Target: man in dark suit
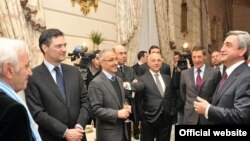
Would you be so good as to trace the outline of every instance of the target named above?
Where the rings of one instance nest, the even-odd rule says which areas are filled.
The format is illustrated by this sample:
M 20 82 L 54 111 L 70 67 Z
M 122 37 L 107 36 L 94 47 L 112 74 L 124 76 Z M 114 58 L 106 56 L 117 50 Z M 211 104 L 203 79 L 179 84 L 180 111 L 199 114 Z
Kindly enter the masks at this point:
M 89 99 L 87 95 L 87 90 L 85 86 L 84 82 L 78 69 L 72 66 L 60 63 L 65 60 L 66 52 L 66 44 L 63 33 L 57 29 L 48 29 L 43 31 L 39 39 L 39 46 L 41 50 L 44 55 L 44 60 L 42 64 L 38 66 L 33 69 L 33 75 L 30 79 L 26 90 L 26 99 L 28 106 L 31 111 L 33 117 L 37 123 L 39 132 L 41 136 L 44 141 L 82 140 L 86 140 L 84 129 L 90 117 L 90 106 Z
M 0 38 L 0 62 L 1 66 L 0 71 L 0 140 L 7 141 L 41 141 L 41 138 L 35 126 L 35 123 L 25 103 L 16 93 L 26 88 L 28 79 L 32 74 L 32 72 L 29 64 L 30 62 L 28 54 L 28 49 L 24 42 L 19 40 L 13 40 L 4 38 Z
M 160 68 L 161 73 L 166 74 L 170 76 L 171 76 L 171 72 L 170 67 L 169 65 L 163 62 L 161 69 Z M 148 69 L 149 71 L 149 67 L 147 63 L 144 64 L 139 66 L 138 72 L 138 76 L 140 76 L 144 74 Z M 148 52 L 149 52 L 149 54 L 153 53 L 157 53 L 161 54 L 161 51 L 159 47 L 157 46 L 153 46 L 155 45 L 151 46 Z
M 221 75 L 223 76 L 224 72 L 225 72 L 226 68 L 223 64 L 220 58 L 221 58 L 220 52 L 216 50 L 214 50 L 211 54 L 211 62 L 213 67 L 220 70 Z
M 156 141 L 170 141 L 170 136 L 172 124 L 172 118 L 176 113 L 176 109 L 175 107 L 176 101 L 172 92 L 171 79 L 169 75 L 166 75 L 160 72 L 160 69 L 162 65 L 162 58 L 160 54 L 156 53 L 151 53 L 148 58 L 148 65 L 150 69 L 146 72 L 142 76 L 138 77 L 138 81 L 144 83 L 144 89 L 141 91 L 142 95 L 141 99 L 142 101 L 142 132 L 141 141 L 154 141 L 154 138 L 156 138 Z
M 97 141 L 125 141 L 124 120 L 128 118 L 132 110 L 127 108 L 123 107 L 123 103 L 125 100 L 125 94 L 123 86 L 123 81 L 119 76 L 115 76 L 115 72 L 117 71 L 117 65 L 116 54 L 111 50 L 107 50 L 105 49 L 100 52 L 99 60 L 102 68 L 102 72 L 95 78 L 91 82 L 88 89 L 89 93 L 90 100 L 92 112 L 92 114 L 96 119 L 97 124 L 96 127 L 96 137 Z
M 227 35 L 226 39 L 224 41 L 223 45 L 221 49 L 221 60 L 227 68 L 219 85 L 217 86 L 212 103 L 208 102 L 202 98 L 198 97 L 196 102 L 194 102 L 195 111 L 199 114 L 203 115 L 211 121 L 216 124 L 250 124 L 250 80 L 250 69 L 245 61 L 247 59 L 250 47 L 250 36 L 247 32 L 243 31 L 230 31 Z
M 140 51 L 137 55 L 138 62 L 131 67 L 134 69 L 134 70 L 137 76 L 139 73 L 139 71 L 138 73 L 139 69 L 139 66 L 143 64 L 147 63 L 147 59 L 148 55 L 146 51 Z
M 120 45 L 116 45 L 113 49 L 116 55 L 118 64 L 118 69 L 116 73 L 115 73 L 116 75 L 121 77 L 124 83 L 128 82 L 131 83 L 136 77 L 135 71 L 130 67 L 124 64 L 127 62 L 127 50 L 124 46 Z M 132 107 L 132 116 L 129 117 L 133 120 L 133 125 L 134 137 L 135 139 L 139 139 L 139 125 L 138 114 L 136 109 L 135 98 L 135 93 L 130 90 L 125 90 L 125 97 L 128 101 L 129 103 Z
M 185 104 L 184 107 L 184 119 L 183 124 L 193 125 L 200 124 L 210 124 L 208 120 L 202 115 L 197 114 L 194 109 L 193 104 L 193 103 L 196 99 L 197 95 L 211 102 L 213 97 L 213 94 L 220 80 L 221 76 L 220 71 L 217 69 L 212 68 L 206 65 L 205 66 L 206 53 L 203 47 L 201 47 L 195 46 L 192 51 L 192 59 L 194 66 L 192 68 L 185 70 L 181 72 L 181 80 L 180 87 L 181 97 Z

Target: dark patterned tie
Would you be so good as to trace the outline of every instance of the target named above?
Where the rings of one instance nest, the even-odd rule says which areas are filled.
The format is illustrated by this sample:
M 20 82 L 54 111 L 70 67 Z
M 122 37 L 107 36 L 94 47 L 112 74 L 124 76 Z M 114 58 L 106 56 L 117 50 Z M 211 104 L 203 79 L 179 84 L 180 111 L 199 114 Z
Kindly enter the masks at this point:
M 160 82 L 159 78 L 159 74 L 154 74 L 156 82 L 156 84 L 158 88 L 158 90 L 159 90 L 161 95 L 164 96 L 163 88 Z
M 66 97 L 65 90 L 63 77 L 60 71 L 60 68 L 59 67 L 55 67 L 54 69 L 56 73 L 56 82 L 58 87 L 60 91 L 62 96 L 63 96 L 64 100 L 66 100 Z
M 202 80 L 200 74 L 201 70 L 199 68 L 197 71 L 196 84 L 197 87 L 200 94 L 201 84 L 202 86 Z
M 219 89 L 217 90 L 220 90 L 223 86 L 228 76 L 226 72 L 223 74 L 222 80 L 221 78 L 219 85 Z
M 114 76 L 112 76 L 111 78 L 111 82 L 112 80 L 113 82 L 116 81 L 116 77 Z

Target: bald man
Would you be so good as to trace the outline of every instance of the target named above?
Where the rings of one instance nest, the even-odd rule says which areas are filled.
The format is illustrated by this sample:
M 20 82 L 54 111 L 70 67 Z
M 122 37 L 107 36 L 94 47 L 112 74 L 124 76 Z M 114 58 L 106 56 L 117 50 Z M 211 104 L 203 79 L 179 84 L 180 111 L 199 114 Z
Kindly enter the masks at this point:
M 170 76 L 162 73 L 160 71 L 163 63 L 163 59 L 159 53 L 151 53 L 148 58 L 148 62 L 149 70 L 145 72 L 142 76 L 138 77 L 138 81 L 143 83 L 144 88 L 141 92 L 142 94 L 141 98 L 142 104 L 142 135 L 141 137 L 143 141 L 154 141 L 155 137 L 157 141 L 169 141 L 170 139 L 171 128 L 172 124 L 172 120 L 176 112 L 176 108 L 174 108 L 176 103 L 174 96 L 172 91 L 171 80 Z
M 113 49 L 115 53 L 117 58 L 118 68 L 117 72 L 115 73 L 116 75 L 121 77 L 122 78 L 124 82 L 128 82 L 131 83 L 136 77 L 136 76 L 135 72 L 133 68 L 126 65 L 125 64 L 127 61 L 127 50 L 124 46 L 120 45 L 116 45 Z M 139 125 L 138 114 L 136 110 L 135 98 L 135 94 L 130 90 L 126 90 L 125 93 L 125 98 L 128 99 L 129 103 L 132 107 L 132 116 L 130 117 L 133 121 L 133 125 L 134 137 L 135 139 L 139 139 Z

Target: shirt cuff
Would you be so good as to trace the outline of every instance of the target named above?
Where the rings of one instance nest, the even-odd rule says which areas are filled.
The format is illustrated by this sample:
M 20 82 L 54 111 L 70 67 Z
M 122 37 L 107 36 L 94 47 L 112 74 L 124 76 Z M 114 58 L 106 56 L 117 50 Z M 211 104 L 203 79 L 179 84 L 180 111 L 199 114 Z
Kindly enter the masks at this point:
M 123 85 L 124 89 L 128 90 L 132 90 L 131 86 L 129 82 L 123 82 Z
M 63 135 L 63 138 L 65 138 L 65 136 L 68 131 L 68 130 L 67 128 Z
M 204 115 L 207 120 L 208 118 L 208 111 L 211 105 L 209 104 L 206 109 L 205 111 L 205 115 Z
M 75 128 L 79 128 L 83 129 L 83 128 L 80 124 L 76 124 L 75 127 Z

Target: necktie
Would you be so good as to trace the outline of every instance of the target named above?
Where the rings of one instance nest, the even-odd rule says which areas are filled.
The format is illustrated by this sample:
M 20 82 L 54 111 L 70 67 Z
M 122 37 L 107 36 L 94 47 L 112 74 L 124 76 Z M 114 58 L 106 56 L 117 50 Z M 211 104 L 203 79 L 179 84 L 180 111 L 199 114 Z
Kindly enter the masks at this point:
M 158 90 L 159 90 L 161 95 L 163 96 L 164 94 L 162 86 L 159 79 L 159 74 L 154 74 L 156 82 L 156 84 L 158 88 Z
M 202 80 L 200 74 L 201 70 L 199 68 L 197 71 L 196 84 L 197 87 L 199 92 L 200 92 L 200 89 L 202 84 Z
M 60 68 L 59 67 L 55 67 L 54 69 L 56 73 L 56 79 L 57 85 L 61 93 L 61 94 L 66 101 L 66 97 L 65 90 L 63 77 L 60 71 Z
M 121 72 L 124 72 L 123 67 L 124 66 L 120 66 L 119 68 Z
M 219 90 L 222 88 L 227 78 L 228 77 L 226 71 L 223 75 L 223 76 L 219 83 Z
M 116 77 L 114 76 L 112 76 L 111 78 L 111 82 L 112 80 L 113 82 L 116 81 Z

